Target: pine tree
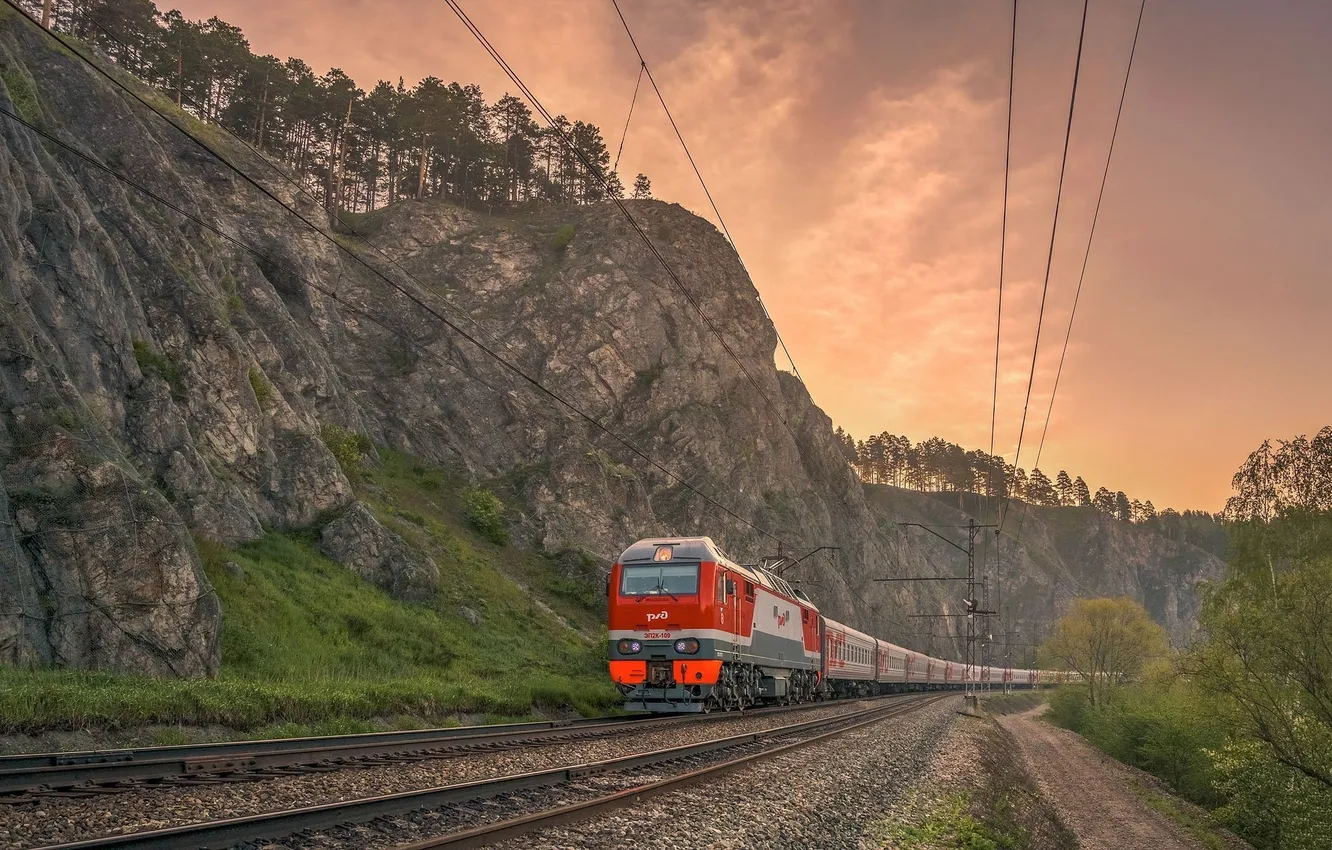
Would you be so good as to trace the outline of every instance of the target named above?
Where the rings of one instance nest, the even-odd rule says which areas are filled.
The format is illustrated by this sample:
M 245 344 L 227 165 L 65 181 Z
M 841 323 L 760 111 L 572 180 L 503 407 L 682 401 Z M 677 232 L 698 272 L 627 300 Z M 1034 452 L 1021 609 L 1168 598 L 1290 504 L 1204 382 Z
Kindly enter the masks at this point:
M 1114 514 L 1118 520 L 1128 523 L 1132 521 L 1132 506 L 1130 501 L 1123 491 L 1118 491 L 1114 497 Z
M 1038 468 L 1032 470 L 1028 480 L 1026 492 L 1028 500 L 1033 504 L 1047 506 L 1058 505 L 1058 496 L 1048 477 Z
M 1088 486 L 1082 477 L 1078 476 L 1074 482 L 1073 488 L 1074 500 L 1074 504 L 1078 506 L 1089 506 L 1093 504 L 1092 497 Z
M 632 198 L 636 199 L 652 199 L 651 182 L 645 174 L 640 173 L 635 176 Z
M 1059 497 L 1059 504 L 1067 506 L 1076 504 L 1075 497 L 1076 499 L 1074 484 L 1067 472 L 1061 469 L 1058 473 L 1055 486 Z
M 1112 517 L 1116 516 L 1116 504 L 1115 495 L 1111 493 L 1104 487 L 1099 487 L 1092 500 L 1092 504 L 1100 511 L 1105 514 Z

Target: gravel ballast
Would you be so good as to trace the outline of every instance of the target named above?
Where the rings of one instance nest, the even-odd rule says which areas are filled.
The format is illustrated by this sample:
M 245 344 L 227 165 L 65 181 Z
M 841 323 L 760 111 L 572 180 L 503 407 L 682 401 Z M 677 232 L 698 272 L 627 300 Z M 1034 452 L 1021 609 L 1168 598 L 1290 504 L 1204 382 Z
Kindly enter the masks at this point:
M 887 817 L 899 796 L 928 770 L 949 727 L 954 723 L 961 699 L 949 698 L 924 708 L 725 775 L 714 782 L 651 798 L 634 807 L 568 827 L 547 829 L 495 845 L 496 850 L 612 850 L 629 846 L 668 850 L 703 848 L 774 850 L 781 848 L 854 848 L 879 846 L 867 835 L 868 826 Z
M 766 729 L 844 713 L 869 705 L 863 702 L 843 702 L 814 707 L 804 711 L 768 714 L 719 714 L 698 723 L 610 738 L 407 763 L 374 766 L 257 781 L 195 786 L 167 786 L 83 799 L 43 799 L 35 803 L 0 806 L 0 849 L 15 850 L 112 834 L 161 828 L 472 781 L 611 758 Z

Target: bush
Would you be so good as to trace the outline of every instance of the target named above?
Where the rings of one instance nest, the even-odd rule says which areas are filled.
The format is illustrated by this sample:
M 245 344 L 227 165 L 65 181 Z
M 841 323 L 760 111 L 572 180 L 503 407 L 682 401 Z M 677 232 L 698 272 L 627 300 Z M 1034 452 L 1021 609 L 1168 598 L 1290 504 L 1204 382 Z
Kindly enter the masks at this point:
M 267 402 L 272 396 L 272 385 L 268 382 L 263 373 L 257 366 L 252 366 L 248 371 L 248 378 L 256 399 L 261 407 L 265 406 Z
M 573 224 L 564 224 L 557 229 L 552 236 L 550 242 L 552 248 L 559 251 L 563 251 L 573 239 L 576 231 Z
M 477 487 L 468 487 L 462 492 L 461 497 L 464 514 L 471 525 L 485 538 L 498 545 L 506 545 L 510 539 L 504 517 L 505 509 L 500 499 L 488 490 Z
M 373 450 L 373 443 L 364 435 L 343 428 L 335 424 L 328 423 L 321 426 L 321 438 L 339 464 L 347 478 L 355 484 L 363 479 L 362 456 L 370 454 Z
M 1080 733 L 1084 731 L 1086 717 L 1090 707 L 1090 699 L 1088 689 L 1080 685 L 1063 685 L 1054 690 L 1049 696 L 1050 710 L 1048 714 L 1051 721 L 1057 725 Z
M 141 371 L 146 374 L 156 375 L 168 383 L 171 388 L 173 396 L 179 397 L 184 393 L 183 381 L 178 367 L 164 354 L 155 351 L 151 345 L 144 340 L 134 339 L 132 345 L 136 361 Z

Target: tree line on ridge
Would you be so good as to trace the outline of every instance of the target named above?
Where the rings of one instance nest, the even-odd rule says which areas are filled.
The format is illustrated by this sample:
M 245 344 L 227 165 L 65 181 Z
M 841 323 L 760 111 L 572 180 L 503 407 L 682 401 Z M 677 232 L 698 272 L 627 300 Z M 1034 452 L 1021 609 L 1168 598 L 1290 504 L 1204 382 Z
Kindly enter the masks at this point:
M 441 196 L 463 203 L 503 206 L 537 200 L 563 204 L 593 203 L 611 196 L 623 197 L 626 191 L 613 167 L 606 141 L 595 124 L 558 115 L 556 123 L 594 168 L 590 172 L 554 129 L 539 127 L 525 102 L 509 94 L 487 104 L 479 86 L 426 77 L 411 87 L 381 79 L 368 92 L 337 67 L 320 76 L 302 59 L 254 54 L 241 29 L 216 17 L 191 22 L 178 11 L 160 12 L 151 0 L 53 0 L 51 26 L 97 48 L 198 119 L 219 125 L 289 168 L 334 211 L 366 212 L 403 199 Z M 651 181 L 640 173 L 629 190 L 635 198 L 651 198 Z M 40 18 L 42 0 L 20 0 L 21 4 Z
M 1151 500 L 1131 499 L 1126 493 L 1099 487 L 1093 492 L 1083 477 L 1060 469 L 1053 479 L 1039 468 L 1028 471 L 981 450 L 970 451 L 936 436 L 915 444 L 908 438 L 884 432 L 858 441 L 840 427 L 834 431 L 846 460 L 864 483 L 885 484 L 921 491 L 945 491 L 970 492 L 1004 498 L 1015 498 L 1037 506 L 1090 506 L 1121 522 L 1151 525 L 1171 539 L 1180 539 L 1212 550 L 1216 544 L 1220 517 L 1198 510 L 1157 509 Z

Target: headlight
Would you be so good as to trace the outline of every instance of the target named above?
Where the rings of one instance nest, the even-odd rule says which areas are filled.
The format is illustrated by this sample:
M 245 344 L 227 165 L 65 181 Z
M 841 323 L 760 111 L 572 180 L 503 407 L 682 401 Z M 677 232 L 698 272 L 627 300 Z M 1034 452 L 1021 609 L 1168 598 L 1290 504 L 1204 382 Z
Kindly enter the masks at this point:
M 622 639 L 617 643 L 617 648 L 620 653 L 626 655 L 639 653 L 642 649 L 642 644 L 639 640 Z
M 675 641 L 674 648 L 677 653 L 686 654 L 694 654 L 698 652 L 700 647 L 699 640 L 692 638 L 686 638 Z

